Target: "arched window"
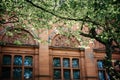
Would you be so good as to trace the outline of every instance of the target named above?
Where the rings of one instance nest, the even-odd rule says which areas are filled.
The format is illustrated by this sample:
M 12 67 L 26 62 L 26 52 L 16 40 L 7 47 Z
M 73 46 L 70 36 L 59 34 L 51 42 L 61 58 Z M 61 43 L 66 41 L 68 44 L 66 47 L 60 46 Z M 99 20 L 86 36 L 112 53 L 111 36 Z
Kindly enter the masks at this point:
M 82 54 L 82 49 L 79 48 L 80 45 L 78 41 L 74 36 L 68 37 L 64 35 L 57 35 L 52 39 L 52 43 L 50 47 L 50 52 L 51 66 L 52 70 L 51 68 L 51 77 L 52 75 L 51 79 L 54 80 L 78 80 L 82 79 L 82 69 L 81 69 L 82 67 L 81 66 L 83 62 L 82 63 L 82 59 L 84 59 L 83 55 Z
M 12 44 L 25 45 L 39 45 L 37 44 L 36 43 L 34 39 L 33 35 L 32 35 L 27 31 L 23 29 L 15 28 L 17 29 L 11 29 L 5 33 L 5 34 L 2 39 L 2 42 L 5 44 Z
M 36 59 L 38 55 L 37 56 L 38 52 L 37 53 L 36 48 L 38 51 L 38 44 L 36 44 L 36 43 L 33 36 L 27 31 L 22 29 L 12 29 L 10 30 L 3 36 L 2 41 L 5 44 L 1 46 L 1 50 L 0 54 L 1 58 L 0 60 L 1 64 L 0 69 L 0 78 L 1 78 L 0 80 L 33 80 L 35 79 L 34 76 L 35 75 L 34 70 L 35 72 L 34 67 L 38 66 L 37 65 L 33 65 L 37 63 L 33 60 Z

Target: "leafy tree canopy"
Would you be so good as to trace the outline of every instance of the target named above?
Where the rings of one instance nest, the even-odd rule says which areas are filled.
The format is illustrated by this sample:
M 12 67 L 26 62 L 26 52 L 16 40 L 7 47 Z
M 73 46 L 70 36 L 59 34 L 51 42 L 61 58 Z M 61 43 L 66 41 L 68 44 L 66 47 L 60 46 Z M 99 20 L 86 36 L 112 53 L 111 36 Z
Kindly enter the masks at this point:
M 120 4 L 119 0 L 1 0 L 0 3 L 0 17 L 1 15 L 0 23 L 3 24 L 9 23 L 13 23 L 18 26 L 19 25 L 26 28 L 27 27 L 29 26 L 25 24 L 29 24 L 33 25 L 34 28 L 50 28 L 51 26 L 51 24 L 58 23 L 63 23 L 69 26 L 73 26 L 74 24 L 79 23 L 79 26 L 78 33 L 82 35 L 87 37 L 94 38 L 100 42 L 104 44 L 109 41 L 108 40 L 108 39 L 112 41 L 114 40 L 119 47 L 120 39 L 119 35 L 120 29 L 119 30 L 120 22 Z M 86 25 L 86 23 L 89 30 L 88 34 L 83 33 L 81 30 L 83 29 L 83 25 Z M 100 34 L 99 32 L 95 30 L 103 31 Z M 8 16 L 6 17 L 2 17 L 6 15 Z M 77 34 L 77 31 L 76 32 Z
M 117 48 L 120 50 L 120 26 L 120 0 L 0 0 L 0 25 L 4 25 L 10 23 L 14 24 L 14 26 L 20 26 L 24 28 L 32 28 L 28 26 L 32 25 L 33 28 L 51 28 L 51 25 L 56 23 L 59 24 L 63 23 L 63 26 L 66 26 L 64 27 L 59 27 L 60 30 L 62 30 L 62 34 L 68 34 L 66 35 L 75 34 L 78 38 L 80 34 L 81 35 L 87 37 L 92 38 L 96 40 L 105 45 L 106 49 L 106 53 L 108 60 L 111 59 L 112 54 L 116 47 Z M 76 31 L 72 31 L 71 28 L 76 24 L 78 24 L 78 27 Z M 83 31 L 84 27 L 87 27 L 87 32 Z M 108 73 L 111 69 L 109 66 L 108 71 Z M 2 31 L 0 32 L 1 34 L 2 32 Z M 65 28 L 67 27 L 68 29 Z

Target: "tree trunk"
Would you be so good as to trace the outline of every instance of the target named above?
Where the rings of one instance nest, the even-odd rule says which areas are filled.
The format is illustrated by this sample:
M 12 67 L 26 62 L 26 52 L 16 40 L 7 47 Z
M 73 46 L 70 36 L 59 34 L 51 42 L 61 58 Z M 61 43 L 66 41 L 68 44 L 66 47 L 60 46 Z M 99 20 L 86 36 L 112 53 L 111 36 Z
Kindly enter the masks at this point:
M 114 49 L 113 48 L 111 44 L 109 43 L 108 42 L 105 46 L 106 52 L 106 56 L 104 60 L 104 66 L 106 69 L 107 73 L 109 76 L 107 80 L 115 80 L 119 79 L 119 75 L 120 76 L 117 71 L 113 68 L 112 63 L 112 54 Z
M 111 71 L 112 67 L 112 48 L 110 44 L 106 44 L 105 47 L 106 51 L 106 55 L 104 61 L 104 65 L 109 76 L 110 76 L 110 80 L 115 80 L 113 79 L 112 78 L 112 73 L 111 75 L 112 69 Z M 109 80 L 109 79 L 108 78 L 108 80 Z

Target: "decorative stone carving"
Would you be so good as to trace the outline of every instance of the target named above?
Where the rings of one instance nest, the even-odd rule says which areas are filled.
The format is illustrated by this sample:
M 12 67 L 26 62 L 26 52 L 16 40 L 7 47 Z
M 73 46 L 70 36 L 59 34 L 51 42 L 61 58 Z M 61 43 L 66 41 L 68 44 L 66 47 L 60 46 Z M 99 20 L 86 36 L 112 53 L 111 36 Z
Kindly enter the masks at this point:
M 24 44 L 35 45 L 35 42 L 32 35 L 29 35 L 31 34 L 24 30 L 12 30 L 7 33 L 5 35 L 2 40 L 4 43 L 17 44 Z
M 79 47 L 80 44 L 79 43 L 76 38 L 72 36 L 73 37 L 69 37 L 69 38 L 63 35 L 58 35 L 54 37 L 52 41 L 52 46 L 61 47 L 73 47 L 71 48 L 75 47 Z

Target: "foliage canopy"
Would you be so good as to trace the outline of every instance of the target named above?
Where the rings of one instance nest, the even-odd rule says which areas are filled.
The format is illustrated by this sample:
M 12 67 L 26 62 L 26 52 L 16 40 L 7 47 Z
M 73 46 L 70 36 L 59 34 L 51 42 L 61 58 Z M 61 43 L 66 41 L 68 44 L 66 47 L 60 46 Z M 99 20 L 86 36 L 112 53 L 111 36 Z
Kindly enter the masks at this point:
M 71 34 L 75 34 L 77 38 L 80 35 L 94 39 L 105 45 L 106 49 L 106 54 L 107 58 L 111 60 L 111 58 L 113 51 L 117 48 L 120 50 L 120 26 L 120 1 L 118 0 L 1 0 L 0 3 L 0 25 L 2 25 L 10 23 L 14 24 L 14 26 L 21 26 L 24 28 L 30 28 L 28 24 L 32 25 L 35 28 L 51 28 L 51 24 L 57 23 L 58 24 L 62 23 L 67 26 L 67 33 L 65 33 L 69 35 Z M 78 24 L 78 27 L 76 31 L 72 31 L 70 26 L 74 26 L 74 24 Z M 86 32 L 83 31 L 84 26 L 87 26 L 88 31 Z M 61 29 L 63 33 L 65 29 L 63 27 L 59 27 L 60 31 Z
M 50 24 L 58 23 L 62 23 L 69 25 L 67 26 L 72 26 L 76 23 L 79 23 L 79 29 L 78 29 L 80 34 L 87 37 L 94 38 L 100 42 L 104 44 L 109 40 L 112 39 L 118 44 L 120 43 L 119 31 L 120 21 L 120 2 L 117 0 L 1 0 L 0 5 L 1 6 L 0 9 L 1 10 L 0 15 L 1 16 L 0 23 L 3 24 L 9 23 L 13 23 L 18 26 L 19 25 L 25 28 L 29 26 L 25 24 L 30 24 L 34 26 L 32 27 L 39 28 L 50 28 L 51 26 Z M 86 23 L 89 30 L 88 34 L 85 34 L 81 31 L 83 27 L 83 25 L 86 25 Z M 102 31 L 102 33 L 97 34 L 99 33 L 96 30 Z M 7 19 L 6 17 L 4 18 L 5 15 L 7 15 Z

